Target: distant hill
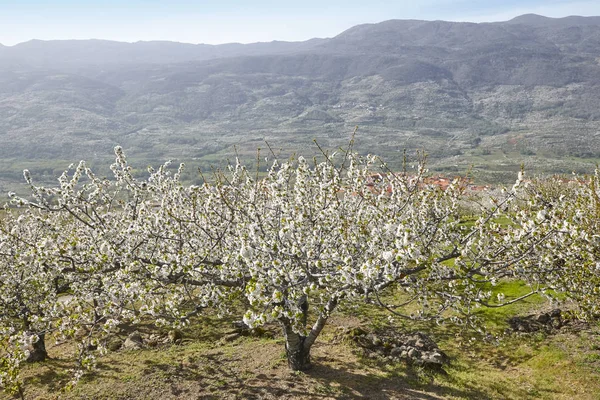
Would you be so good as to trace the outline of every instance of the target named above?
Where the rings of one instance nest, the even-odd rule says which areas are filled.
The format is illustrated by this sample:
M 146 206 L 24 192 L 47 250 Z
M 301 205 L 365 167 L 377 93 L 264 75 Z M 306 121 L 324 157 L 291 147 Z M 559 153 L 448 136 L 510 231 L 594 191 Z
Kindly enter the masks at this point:
M 514 18 L 508 21 L 496 23 L 501 25 L 518 24 L 526 25 L 536 27 L 566 27 L 577 26 L 596 25 L 600 25 L 600 17 L 590 17 L 572 16 L 561 18 L 552 18 L 534 14 L 526 14 Z
M 33 40 L 10 47 L 4 54 L 5 59 L 17 60 L 41 67 L 75 67 L 97 65 L 152 64 L 167 64 L 214 59 L 219 58 L 263 54 L 285 54 L 311 48 L 320 43 L 321 39 L 314 39 L 304 42 L 287 42 L 275 41 L 268 43 L 241 44 L 235 43 L 221 45 L 191 44 L 163 41 L 157 41 L 129 43 L 101 40 L 55 40 L 49 41 Z
M 121 144 L 142 167 L 172 158 L 205 167 L 221 162 L 235 151 L 250 158 L 266 139 L 273 148 L 282 149 L 282 156 L 294 151 L 311 151 L 313 137 L 324 147 L 333 148 L 345 144 L 355 125 L 359 126 L 358 142 L 360 151 L 382 154 L 398 168 L 403 150 L 425 149 L 430 155 L 431 168 L 446 174 L 463 173 L 472 163 L 475 176 L 482 181 L 509 181 L 522 162 L 532 171 L 567 173 L 573 170 L 588 171 L 600 155 L 600 17 L 550 18 L 529 14 L 504 22 L 478 24 L 438 21 L 396 20 L 355 26 L 332 38 L 295 42 L 211 45 L 158 42 L 125 43 L 97 40 L 75 41 L 31 41 L 0 49 L 0 190 L 19 178 L 21 169 L 27 167 L 44 180 L 56 176 L 65 165 L 82 158 L 105 164 L 115 143 Z

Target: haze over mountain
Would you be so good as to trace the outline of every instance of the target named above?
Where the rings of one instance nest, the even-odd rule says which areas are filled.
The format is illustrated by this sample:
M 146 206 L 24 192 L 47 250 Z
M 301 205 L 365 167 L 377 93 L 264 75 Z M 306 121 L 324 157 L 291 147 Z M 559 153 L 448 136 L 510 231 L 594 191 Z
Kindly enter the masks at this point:
M 6 182 L 17 180 L 22 169 L 28 168 L 41 179 L 50 179 L 71 162 L 83 159 L 102 161 L 110 159 L 113 146 L 120 143 L 141 168 L 171 158 L 206 167 L 234 154 L 234 145 L 242 156 L 251 154 L 266 141 L 286 154 L 294 151 L 313 152 L 313 137 L 326 149 L 346 144 L 355 125 L 359 125 L 358 150 L 381 154 L 398 168 L 403 150 L 425 149 L 430 155 L 431 167 L 447 174 L 464 172 L 473 163 L 476 177 L 484 181 L 508 180 L 523 161 L 530 170 L 549 172 L 590 171 L 600 152 L 600 17 L 547 18 L 537 15 L 524 15 L 509 21 L 496 23 L 463 23 L 439 21 L 395 20 L 356 26 L 330 39 L 314 39 L 303 42 L 278 42 L 247 44 L 197 45 L 169 42 L 124 43 L 98 40 L 74 41 L 31 41 L 13 46 L 0 46 L 0 178 Z

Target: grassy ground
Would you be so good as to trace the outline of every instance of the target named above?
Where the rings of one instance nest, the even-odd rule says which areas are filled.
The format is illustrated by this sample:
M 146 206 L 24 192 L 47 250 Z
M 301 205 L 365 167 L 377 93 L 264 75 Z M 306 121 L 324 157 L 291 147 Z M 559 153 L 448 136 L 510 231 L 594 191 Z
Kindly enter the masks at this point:
M 73 349 L 70 343 L 48 345 L 51 359 L 44 363 L 27 366 L 25 371 L 26 399 L 345 399 L 358 398 L 381 399 L 600 399 L 600 325 L 590 325 L 581 330 L 567 329 L 552 335 L 539 333 L 507 335 L 497 344 L 474 340 L 451 327 L 390 323 L 385 313 L 366 306 L 341 309 L 332 319 L 313 349 L 314 368 L 304 374 L 288 371 L 284 353 L 284 343 L 276 326 L 270 327 L 262 337 L 243 337 L 227 340 L 227 332 L 231 330 L 230 322 L 207 316 L 196 320 L 184 333 L 184 343 L 151 349 L 113 352 L 99 359 L 97 372 L 85 378 L 69 393 L 60 389 L 68 381 Z M 403 331 L 425 330 L 451 358 L 451 362 L 441 374 L 401 363 L 390 364 L 364 357 L 361 351 L 340 333 L 344 328 L 358 326 L 371 329 L 391 325 Z M 531 297 L 525 302 L 501 309 L 480 313 L 498 333 L 507 328 L 506 318 L 516 314 L 525 314 L 545 307 L 539 298 Z M 506 284 L 503 290 L 517 296 L 522 289 L 516 284 Z M 151 326 L 141 326 L 140 332 L 157 331 Z

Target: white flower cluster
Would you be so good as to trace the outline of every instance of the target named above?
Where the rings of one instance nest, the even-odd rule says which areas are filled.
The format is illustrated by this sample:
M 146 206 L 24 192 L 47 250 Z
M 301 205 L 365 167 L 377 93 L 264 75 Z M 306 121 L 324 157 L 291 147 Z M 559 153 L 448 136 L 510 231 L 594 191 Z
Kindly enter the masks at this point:
M 457 179 L 445 190 L 426 184 L 424 162 L 418 162 L 413 172 L 392 173 L 376 156 L 361 157 L 349 151 L 327 156 L 323 162 L 310 162 L 302 157 L 282 163 L 274 162 L 262 180 L 238 162 L 224 172 L 217 172 L 201 186 L 186 187 L 180 182 L 183 164 L 173 174 L 169 163 L 149 171 L 148 179 L 135 179 L 121 147 L 117 147 L 112 181 L 97 178 L 83 162 L 63 173 L 56 188 L 35 187 L 28 171 L 24 174 L 33 194 L 29 200 L 12 195 L 11 204 L 28 206 L 18 211 L 6 208 L 0 218 L 0 378 L 4 387 L 13 392 L 19 388 L 18 369 L 31 346 L 20 341 L 25 333 L 43 338 L 42 334 L 81 338 L 82 343 L 76 377 L 96 363 L 89 344 L 96 343 L 101 350 L 103 341 L 119 324 L 149 318 L 162 325 L 183 326 L 190 317 L 209 307 L 222 314 L 231 312 L 235 297 L 244 297 L 249 305 L 242 319 L 251 327 L 274 321 L 283 325 L 288 349 L 301 342 L 307 352 L 338 303 L 358 298 L 388 308 L 395 316 L 411 318 L 453 318 L 464 314 L 469 323 L 472 309 L 481 305 L 497 306 L 512 300 L 488 290 L 504 278 L 524 280 L 537 293 L 549 288 L 569 293 L 591 311 L 599 312 L 596 299 L 599 288 L 597 222 L 600 217 L 600 201 L 594 185 L 576 184 L 559 195 L 539 184 L 525 184 L 521 173 L 515 185 L 470 224 L 461 219 L 459 204 L 469 201 Z M 385 290 L 393 290 L 401 304 L 385 304 L 381 298 Z M 306 325 L 309 311 L 317 316 L 313 327 Z M 404 316 L 401 306 L 409 306 L 417 311 Z

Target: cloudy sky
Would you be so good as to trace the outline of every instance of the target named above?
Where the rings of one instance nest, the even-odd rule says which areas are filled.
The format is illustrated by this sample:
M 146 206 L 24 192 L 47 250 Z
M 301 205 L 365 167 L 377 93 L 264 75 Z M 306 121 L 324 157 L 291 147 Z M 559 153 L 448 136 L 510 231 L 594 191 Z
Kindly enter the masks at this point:
M 534 13 L 552 17 L 575 15 L 600 15 L 600 0 L 351 0 L 297 0 L 293 2 L 282 0 L 258 0 L 254 1 L 222 0 L 199 1 L 185 0 L 111 0 L 95 1 L 73 0 L 0 0 L 0 44 L 11 45 L 33 39 L 86 39 L 93 38 L 134 42 L 140 40 L 166 40 L 193 43 L 207 43 L 214 44 L 234 42 L 244 43 L 277 40 L 304 40 L 314 37 L 331 37 L 354 25 L 391 19 L 412 19 L 468 21 L 479 22 L 506 20 L 525 13 Z

